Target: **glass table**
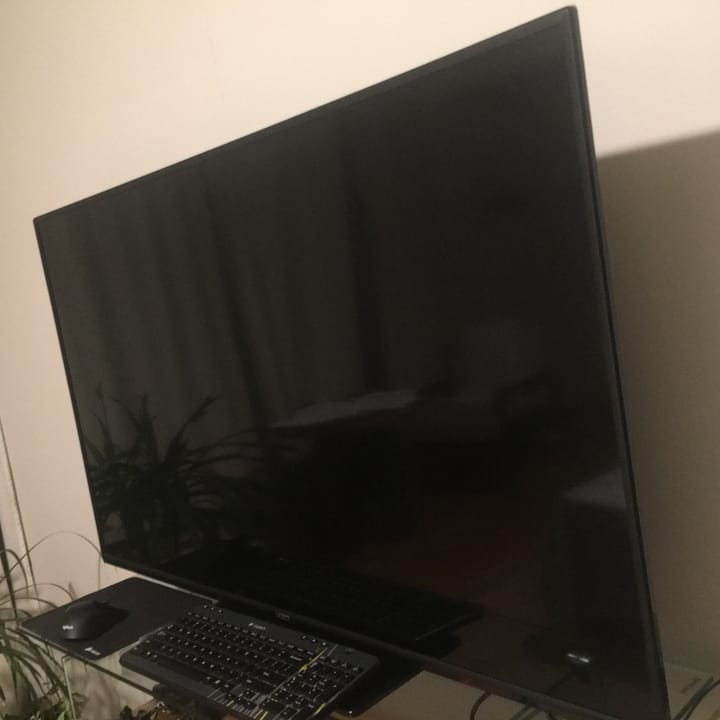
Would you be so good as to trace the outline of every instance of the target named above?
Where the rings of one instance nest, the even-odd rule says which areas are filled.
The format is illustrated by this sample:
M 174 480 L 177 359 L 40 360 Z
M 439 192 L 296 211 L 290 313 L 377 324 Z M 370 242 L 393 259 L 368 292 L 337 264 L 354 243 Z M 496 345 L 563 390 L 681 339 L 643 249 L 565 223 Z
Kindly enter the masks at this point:
M 125 648 L 103 658 L 93 659 L 81 658 L 58 649 L 58 655 L 71 691 L 85 697 L 82 707 L 72 707 L 72 720 L 116 720 L 124 706 L 137 707 L 151 700 L 156 682 L 121 665 L 119 660 Z M 428 672 L 421 672 L 360 716 L 365 720 L 466 720 L 470 708 L 479 694 L 479 690 Z M 666 672 L 672 717 L 679 717 L 688 703 L 715 679 L 711 674 L 667 663 Z M 494 695 L 477 712 L 477 720 L 544 720 L 545 716 L 542 712 L 531 709 L 524 710 L 522 705 Z M 694 716 L 692 720 L 708 720 L 720 704 L 719 695 L 717 701 L 704 703 L 711 706 Z M 334 719 L 348 716 L 333 714 Z

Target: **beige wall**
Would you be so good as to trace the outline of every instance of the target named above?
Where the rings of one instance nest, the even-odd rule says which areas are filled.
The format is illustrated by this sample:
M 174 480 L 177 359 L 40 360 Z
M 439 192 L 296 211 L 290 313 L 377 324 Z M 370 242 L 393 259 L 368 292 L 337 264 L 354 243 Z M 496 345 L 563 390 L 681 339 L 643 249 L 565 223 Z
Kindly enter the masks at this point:
M 611 245 L 618 332 L 622 354 L 630 436 L 644 521 L 647 548 L 652 567 L 657 610 L 661 620 L 665 650 L 675 658 L 718 669 L 720 656 L 720 536 L 717 531 L 720 502 L 720 208 L 720 131 L 600 159 L 600 172 L 607 229 Z
M 31 222 L 33 216 L 176 161 L 465 45 L 556 7 L 543 0 L 487 3 L 480 0 L 368 0 L 352 3 L 334 0 L 194 1 L 2 0 L 0 8 L 0 410 L 30 542 L 58 529 L 79 531 L 96 540 L 59 352 Z M 612 209 L 610 229 L 633 439 L 637 439 L 639 478 L 661 622 L 669 647 L 693 660 L 720 663 L 720 582 L 712 582 L 720 565 L 720 541 L 712 521 L 720 500 L 714 481 L 720 462 L 713 431 L 720 413 L 720 365 L 713 361 L 720 334 L 712 319 L 720 300 L 713 280 L 720 270 L 715 215 L 709 210 L 720 186 L 717 143 L 687 164 L 684 152 L 674 154 L 672 165 L 649 166 L 628 178 L 626 164 L 610 164 L 602 171 Z M 579 3 L 598 151 L 603 155 L 720 129 L 720 51 L 717 47 L 720 12 L 718 0 L 689 0 L 685 2 L 587 0 Z M 35 553 L 40 577 L 90 591 L 97 582 L 92 551 L 74 537 L 54 538 Z M 683 180 L 645 192 L 643 183 L 677 167 L 685 167 Z M 702 209 L 683 196 L 695 188 L 704 189 Z M 677 208 L 703 216 L 686 222 L 672 213 Z M 662 223 L 652 212 L 657 201 L 667 209 Z M 103 582 L 118 578 L 116 570 L 105 568 Z

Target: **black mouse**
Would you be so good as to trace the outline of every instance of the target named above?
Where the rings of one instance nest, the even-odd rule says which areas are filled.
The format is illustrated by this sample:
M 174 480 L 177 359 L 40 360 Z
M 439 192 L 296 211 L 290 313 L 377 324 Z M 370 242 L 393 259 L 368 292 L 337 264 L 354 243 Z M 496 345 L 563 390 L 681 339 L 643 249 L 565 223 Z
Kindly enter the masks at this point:
M 97 600 L 81 600 L 68 606 L 65 611 L 65 615 L 62 621 L 62 637 L 67 640 L 89 641 L 95 639 L 128 616 L 128 611 L 113 606 L 108 603 Z

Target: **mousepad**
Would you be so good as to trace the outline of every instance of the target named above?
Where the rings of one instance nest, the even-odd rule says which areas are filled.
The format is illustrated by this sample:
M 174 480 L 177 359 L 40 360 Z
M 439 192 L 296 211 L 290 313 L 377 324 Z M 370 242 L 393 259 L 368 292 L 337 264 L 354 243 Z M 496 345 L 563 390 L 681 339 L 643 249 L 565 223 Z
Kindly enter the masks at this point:
M 81 600 L 95 600 L 105 602 L 128 612 L 127 617 L 91 641 L 68 640 L 62 637 L 62 627 L 67 607 L 78 602 L 77 600 L 25 621 L 22 626 L 31 634 L 74 655 L 87 659 L 98 659 L 134 643 L 140 638 L 179 616 L 208 601 L 203 597 L 138 578 L 131 578 L 85 596 Z

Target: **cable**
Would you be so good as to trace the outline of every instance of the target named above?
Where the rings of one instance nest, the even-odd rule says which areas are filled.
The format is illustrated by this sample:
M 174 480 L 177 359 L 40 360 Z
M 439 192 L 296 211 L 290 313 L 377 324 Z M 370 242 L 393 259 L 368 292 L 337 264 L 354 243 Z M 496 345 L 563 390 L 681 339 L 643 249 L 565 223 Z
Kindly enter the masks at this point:
M 474 703 L 470 711 L 469 716 L 469 720 L 476 720 L 476 715 L 477 711 L 482 704 L 492 695 L 488 692 L 484 692 Z
M 705 698 L 709 695 L 711 691 L 720 686 L 720 678 L 711 683 L 697 696 L 692 700 L 683 714 L 676 719 L 679 720 L 689 720 L 697 708 Z

